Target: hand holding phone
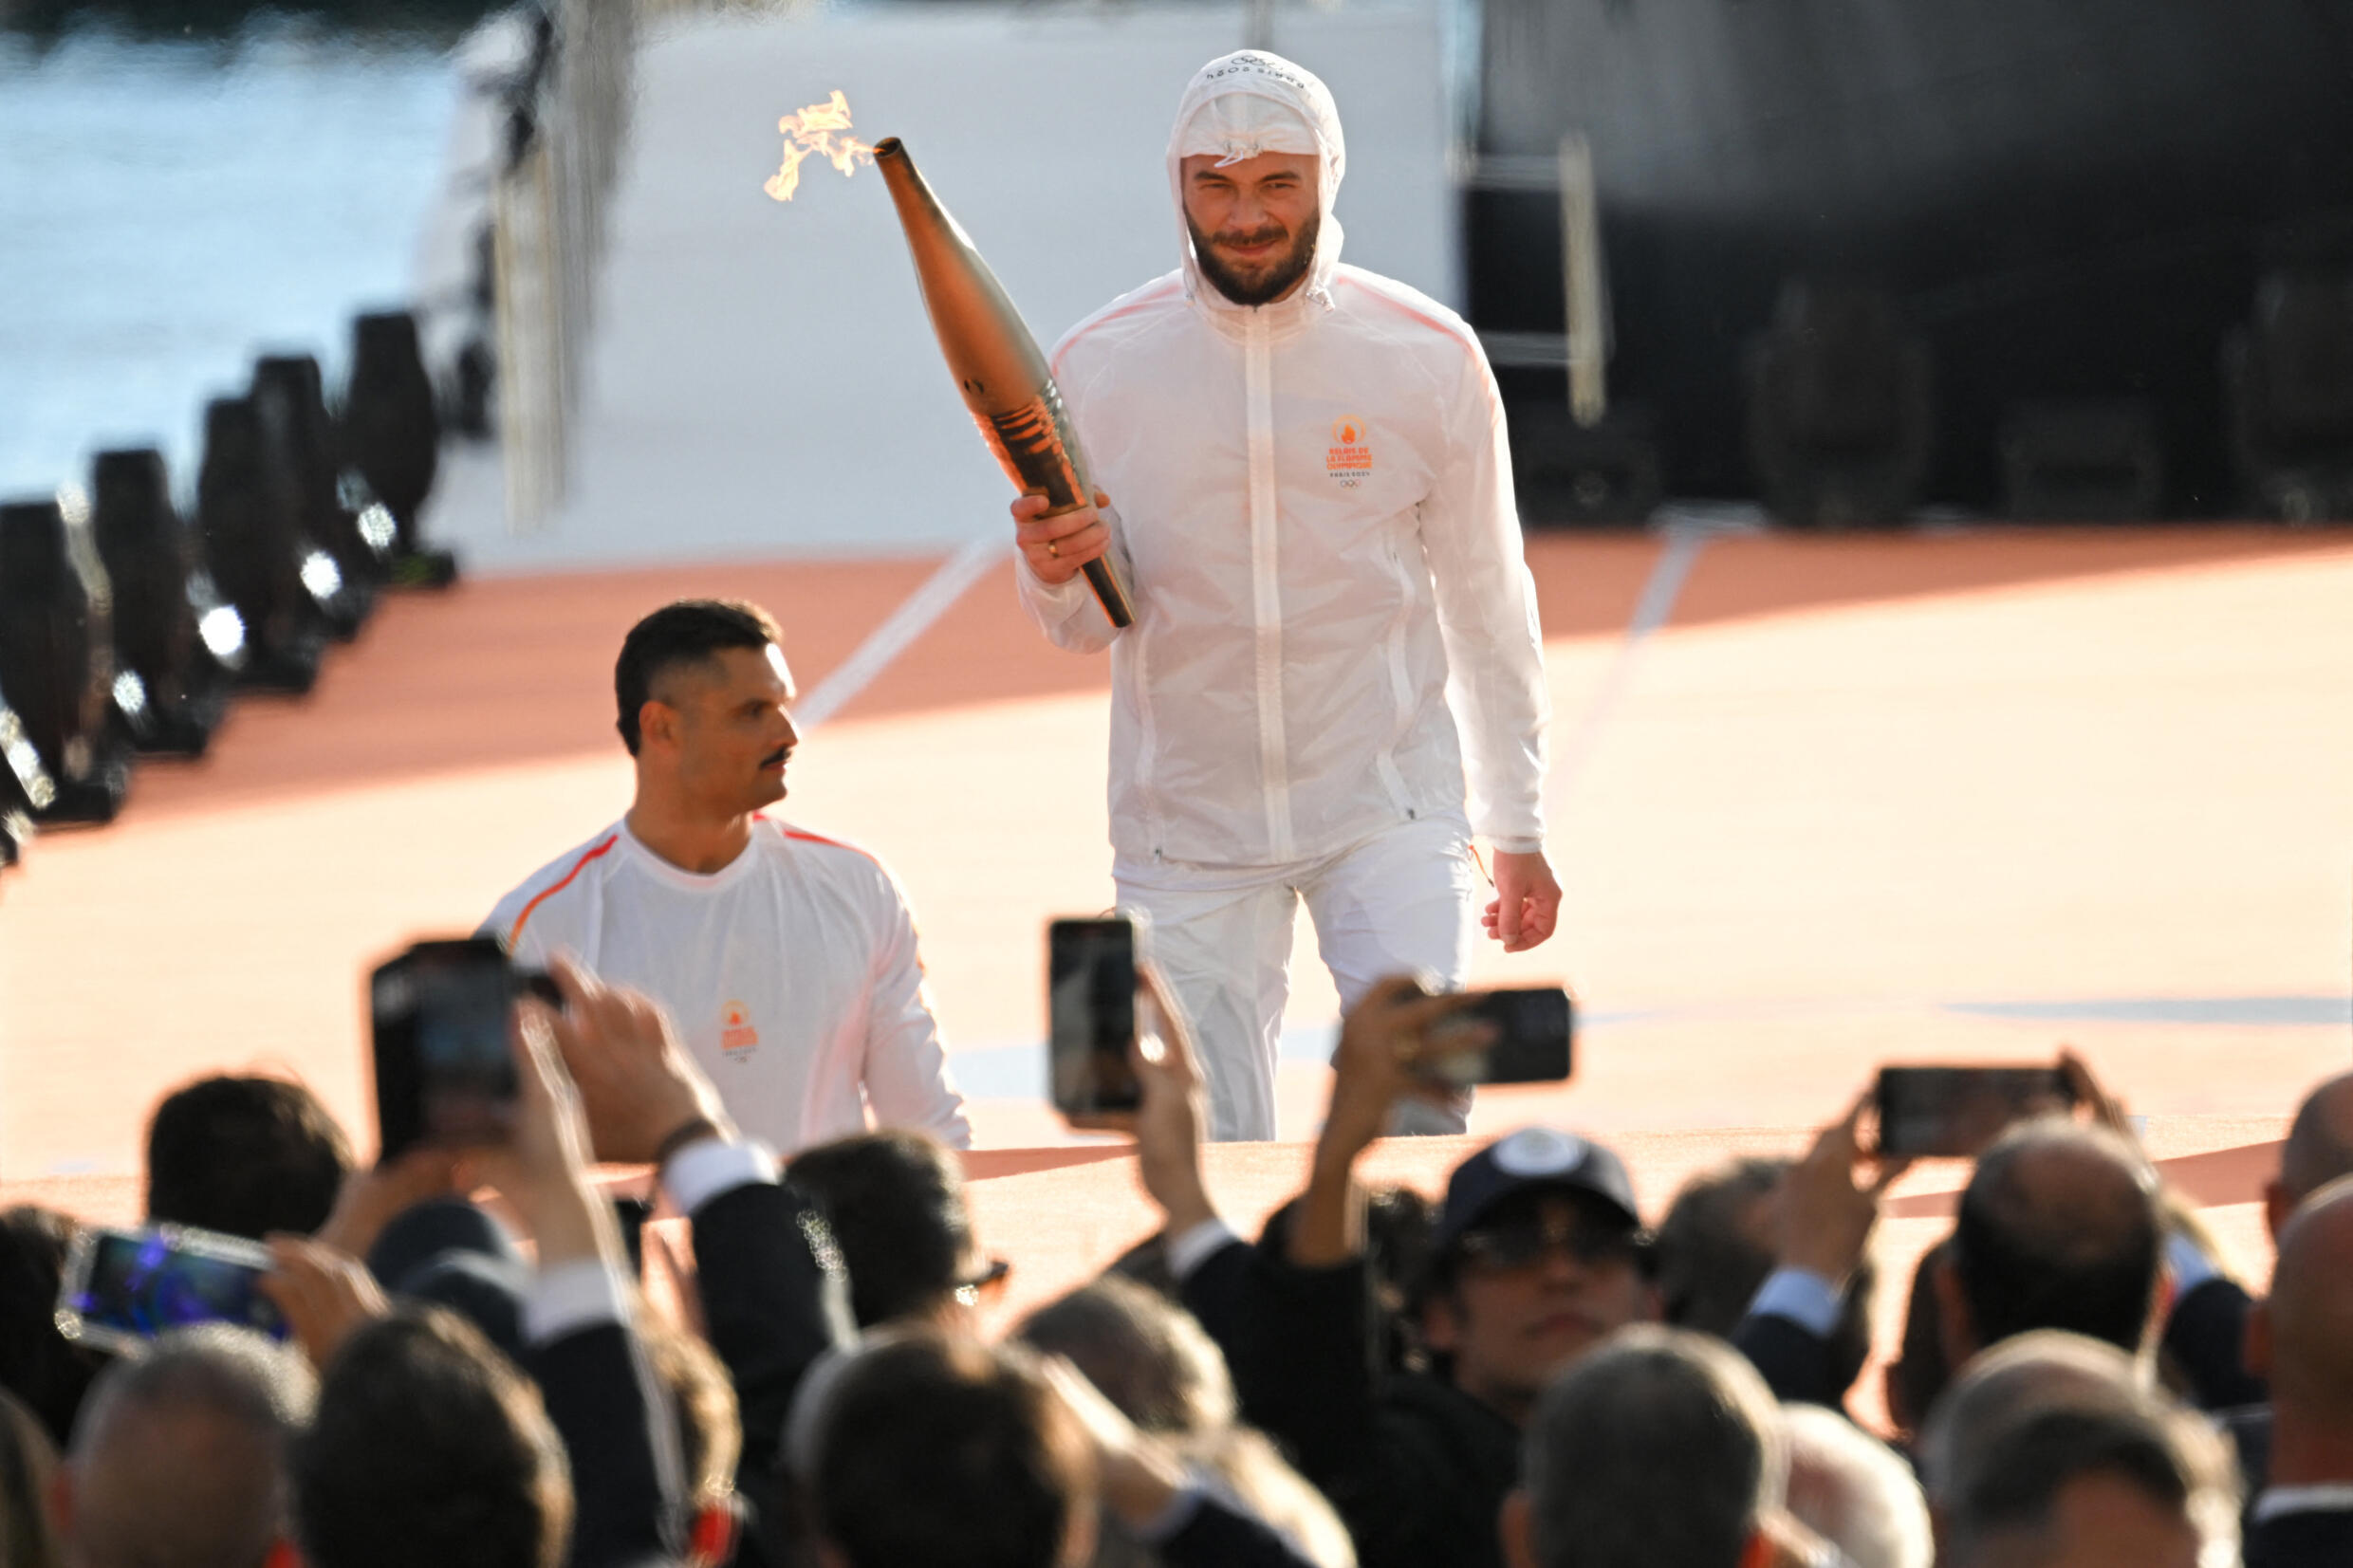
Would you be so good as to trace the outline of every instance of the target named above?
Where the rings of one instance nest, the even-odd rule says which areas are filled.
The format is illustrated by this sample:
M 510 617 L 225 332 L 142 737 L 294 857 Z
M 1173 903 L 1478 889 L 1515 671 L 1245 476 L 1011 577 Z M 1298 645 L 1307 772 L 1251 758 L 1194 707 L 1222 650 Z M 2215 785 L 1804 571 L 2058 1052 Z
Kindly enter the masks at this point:
M 1056 919 L 1049 924 L 1047 944 L 1048 1054 L 1051 1097 L 1056 1109 L 1067 1118 L 1135 1111 L 1141 1103 L 1140 1087 L 1129 1054 L 1137 1040 L 1138 922 L 1125 913 L 1097 919 Z
M 390 1305 L 380 1285 L 359 1258 L 315 1239 L 280 1234 L 268 1245 L 274 1270 L 257 1282 L 257 1287 L 279 1311 L 314 1368 L 323 1371 L 348 1335 L 366 1322 L 388 1314 Z
M 1454 1089 L 1488 1085 L 1559 1081 L 1569 1078 L 1572 1068 L 1573 1003 L 1562 987 L 1497 989 L 1470 995 L 1461 1008 L 1433 1024 L 1428 1034 L 1440 1050 L 1420 1059 L 1419 1075 Z M 1443 1049 L 1450 1035 L 1463 1042 L 1458 1049 Z M 1488 1028 L 1474 1032 L 1462 1028 L 1463 1024 L 1485 1024 Z
M 547 976 L 516 968 L 494 938 L 420 941 L 373 971 L 369 987 L 380 1160 L 388 1160 L 421 1143 L 449 1148 L 490 1147 L 505 1143 L 511 1130 L 517 1084 L 509 1034 L 514 1004 L 525 994 L 559 1001 Z
M 1875 1094 L 1878 1119 L 1877 1153 L 1888 1158 L 1973 1158 L 2013 1123 L 2038 1116 L 2069 1111 L 2077 1101 L 2074 1083 L 2056 1066 L 1882 1066 Z

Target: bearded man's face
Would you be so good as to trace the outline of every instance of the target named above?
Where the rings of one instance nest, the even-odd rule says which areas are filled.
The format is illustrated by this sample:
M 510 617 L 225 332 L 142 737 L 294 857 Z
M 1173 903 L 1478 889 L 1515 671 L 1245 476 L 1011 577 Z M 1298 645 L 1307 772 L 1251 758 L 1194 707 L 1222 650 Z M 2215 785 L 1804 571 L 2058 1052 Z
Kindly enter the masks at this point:
M 1227 298 L 1242 305 L 1262 305 L 1286 297 L 1303 282 L 1312 265 L 1320 225 L 1317 159 L 1311 156 L 1269 153 L 1227 165 L 1210 154 L 1184 157 L 1180 167 L 1186 221 L 1202 274 Z

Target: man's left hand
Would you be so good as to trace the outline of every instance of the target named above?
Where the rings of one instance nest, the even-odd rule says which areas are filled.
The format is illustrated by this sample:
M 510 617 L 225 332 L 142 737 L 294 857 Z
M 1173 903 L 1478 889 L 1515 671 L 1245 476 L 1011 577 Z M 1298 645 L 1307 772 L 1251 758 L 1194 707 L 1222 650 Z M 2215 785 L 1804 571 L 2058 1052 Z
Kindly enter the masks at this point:
M 1493 855 L 1493 881 L 1497 895 L 1483 913 L 1483 924 L 1490 936 L 1501 942 L 1506 952 L 1525 951 L 1539 945 L 1553 935 L 1563 893 L 1542 851 L 1515 853 L 1497 850 Z

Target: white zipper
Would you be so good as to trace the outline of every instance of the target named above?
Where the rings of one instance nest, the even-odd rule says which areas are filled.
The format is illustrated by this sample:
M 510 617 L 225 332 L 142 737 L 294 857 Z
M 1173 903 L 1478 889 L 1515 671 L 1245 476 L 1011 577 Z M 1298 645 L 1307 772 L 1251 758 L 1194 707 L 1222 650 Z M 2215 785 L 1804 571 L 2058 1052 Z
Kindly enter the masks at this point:
M 1398 608 L 1383 637 L 1395 717 L 1388 739 L 1376 755 L 1376 769 L 1396 808 L 1410 818 L 1418 815 L 1395 757 L 1417 712 L 1406 659 L 1406 636 L 1412 618 L 1422 607 L 1392 531 L 1381 546 L 1399 593 Z
M 1272 424 L 1270 355 L 1266 324 L 1260 312 L 1252 309 L 1246 320 L 1245 345 L 1249 497 L 1253 608 L 1255 674 L 1263 795 L 1269 836 L 1268 859 L 1279 863 L 1296 858 L 1291 829 L 1282 692 L 1283 655 L 1277 540 L 1278 512 Z

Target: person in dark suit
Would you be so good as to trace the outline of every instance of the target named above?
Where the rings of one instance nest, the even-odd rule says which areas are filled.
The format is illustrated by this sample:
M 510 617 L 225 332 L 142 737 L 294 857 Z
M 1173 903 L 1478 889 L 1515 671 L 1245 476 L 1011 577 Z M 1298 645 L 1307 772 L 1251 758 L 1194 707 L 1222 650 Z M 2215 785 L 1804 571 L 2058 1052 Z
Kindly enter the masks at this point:
M 1501 1529 L 1510 1568 L 1752 1568 L 1814 1545 L 1782 1511 L 1788 1458 L 1776 1406 L 1744 1358 L 1713 1337 L 1681 1329 L 1643 1326 L 1625 1329 L 1551 1381 L 1528 1430 L 1526 1476 L 1503 1506 Z
M 2138 1568 L 2196 1568 L 2212 1559 L 2201 1524 L 2200 1471 L 2183 1449 L 2182 1430 L 2154 1411 L 2126 1405 L 2088 1409 L 2062 1405 L 2034 1408 L 1995 1431 L 1979 1463 L 1970 1467 L 1947 1515 L 1938 1560 L 1942 1568 L 2005 1568 L 2029 1561 L 2042 1568 L 2092 1568 L 2098 1564 L 2130 1562 Z
M 309 1568 L 401 1568 L 420 1561 L 498 1568 L 628 1568 L 678 1560 L 687 1508 L 676 1433 L 634 1326 L 637 1304 L 614 1212 L 589 1181 L 589 1138 L 552 1035 L 574 1025 L 529 1002 L 514 1036 L 519 1091 L 512 1134 L 505 1144 L 476 1153 L 481 1173 L 523 1216 L 536 1245 L 535 1266 L 521 1309 L 524 1377 L 471 1323 L 437 1306 L 406 1306 L 382 1317 L 382 1298 L 333 1288 L 365 1272 L 317 1243 L 283 1242 L 276 1298 L 324 1374 L 317 1417 L 294 1450 L 293 1486 L 298 1542 Z
M 2236 1560 L 2238 1495 L 2225 1444 L 2207 1421 L 2152 1383 L 2149 1358 L 2079 1334 L 2045 1329 L 2013 1335 L 1972 1360 L 1941 1399 L 1921 1436 L 1918 1462 L 1937 1529 L 1939 1568 L 2081 1568 L 2118 1563 L 2161 1568 Z
M 1069 1361 L 1037 1358 L 1021 1347 L 991 1347 L 934 1325 L 907 1321 L 875 1335 L 826 1384 L 816 1419 L 810 1472 L 818 1561 L 825 1568 L 1083 1568 L 1094 1559 L 1098 1531 L 1106 1521 L 1147 1546 L 1166 1568 L 1315 1568 L 1312 1562 L 1257 1517 L 1192 1480 L 1171 1446 L 1136 1429 Z
M 972 1458 L 972 1431 L 959 1448 L 952 1394 L 964 1382 L 1008 1395 L 979 1402 L 993 1409 L 997 1436 L 1012 1442 L 1038 1420 L 1065 1436 L 1036 1435 L 1038 1453 L 1049 1457 L 1076 1433 L 1081 1473 L 1102 1477 L 1103 1503 L 1173 1568 L 1314 1568 L 1259 1519 L 1189 1482 L 1166 1447 L 1139 1433 L 1073 1369 L 1059 1369 L 1042 1406 L 1012 1385 L 1034 1389 L 1038 1373 L 991 1371 L 973 1359 L 997 1354 L 948 1336 L 913 1373 L 915 1420 L 882 1419 L 871 1451 L 854 1463 L 825 1452 L 843 1384 L 862 1376 L 841 1254 L 811 1201 L 780 1182 L 774 1154 L 736 1131 L 714 1091 L 646 996 L 611 987 L 558 958 L 552 969 L 566 1005 L 552 1033 L 579 1085 L 597 1155 L 611 1162 L 653 1163 L 671 1204 L 691 1217 L 706 1331 L 735 1384 L 745 1434 L 738 1485 L 760 1510 L 753 1529 L 736 1552 L 737 1564 L 787 1561 L 784 1500 L 774 1486 L 788 1418 L 813 1368 L 828 1360 L 842 1368 L 818 1398 L 819 1456 L 809 1482 L 818 1512 L 811 1522 L 833 1563 L 866 1564 L 893 1530 L 931 1530 L 939 1542 L 1020 1535 L 1018 1509 L 1006 1478 L 969 1477 L 973 1489 L 959 1494 L 948 1470 L 917 1455 L 913 1471 L 880 1485 L 882 1503 L 868 1504 L 854 1494 L 911 1449 Z M 1076 1507 L 1091 1516 L 1094 1496 L 1030 1501 L 1042 1508 Z M 952 1551 L 920 1559 L 946 1564 L 969 1559 Z
M 774 1152 L 740 1134 L 713 1086 L 683 1048 L 650 997 L 608 985 L 559 955 L 549 967 L 565 1003 L 550 1031 L 579 1093 L 595 1157 L 608 1163 L 652 1165 L 673 1208 L 689 1216 L 705 1335 L 733 1382 L 743 1430 L 736 1485 L 749 1513 L 734 1560 L 746 1566 L 788 1561 L 784 1507 L 777 1485 L 786 1425 L 803 1380 L 820 1360 L 846 1350 L 857 1338 L 840 1251 L 811 1200 L 782 1183 Z
M 2166 1227 L 2155 1174 L 2138 1149 L 2110 1128 L 2048 1117 L 2015 1126 L 1983 1153 L 1960 1203 L 1955 1227 L 1931 1282 L 1945 1363 L 1957 1368 L 1985 1347 L 2031 1329 L 2058 1328 L 2102 1339 L 2137 1356 L 2152 1352 L 2162 1322 Z M 1865 1252 L 1881 1195 L 1902 1166 L 1882 1163 L 1871 1179 L 1858 1179 L 1860 1101 L 1844 1120 L 1825 1130 L 1791 1175 L 1783 1208 L 1781 1264 L 1761 1289 L 1733 1336 L 1782 1400 L 1833 1405 L 1844 1391 L 1837 1376 L 1832 1336 L 1841 1312 L 1840 1287 Z
M 2247 1559 L 2250 1568 L 2291 1568 L 2353 1562 L 2353 1178 L 2326 1185 L 2303 1202 L 2279 1235 L 2279 1257 L 2270 1296 L 2251 1313 L 2248 1340 L 2250 1365 L 2270 1381 L 2270 1400 L 2269 1475 L 2251 1509 Z
M 1648 1244 L 1622 1165 L 1611 1152 L 1568 1133 L 1530 1127 L 1488 1146 L 1454 1171 L 1412 1313 L 1432 1371 L 1384 1375 L 1356 1164 L 1406 1097 L 1438 1092 L 1423 1075 L 1428 1060 L 1464 1049 L 1461 996 L 1426 997 L 1410 978 L 1382 981 L 1348 1014 L 1335 1058 L 1333 1093 L 1305 1192 L 1252 1247 L 1221 1222 L 1199 1179 L 1199 1084 L 1180 1028 L 1166 1030 L 1165 1049 L 1138 1061 L 1144 1100 L 1135 1118 L 1141 1179 L 1167 1217 L 1168 1251 L 1186 1303 L 1228 1356 L 1246 1418 L 1288 1445 L 1303 1473 L 1327 1494 L 1349 1527 L 1365 1566 L 1502 1563 L 1497 1510 L 1519 1474 L 1521 1431 L 1550 1376 L 1618 1327 L 1658 1318 L 1658 1295 L 1648 1276 Z
M 316 1380 L 297 1354 L 242 1327 L 213 1323 L 162 1334 L 143 1356 L 117 1360 L 100 1376 L 83 1410 L 51 1499 L 63 1538 L 64 1560 L 82 1568 L 217 1568 L 285 1560 L 287 1451 L 311 1415 Z

